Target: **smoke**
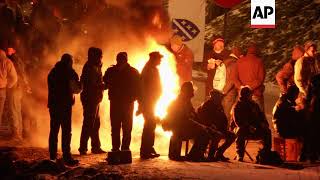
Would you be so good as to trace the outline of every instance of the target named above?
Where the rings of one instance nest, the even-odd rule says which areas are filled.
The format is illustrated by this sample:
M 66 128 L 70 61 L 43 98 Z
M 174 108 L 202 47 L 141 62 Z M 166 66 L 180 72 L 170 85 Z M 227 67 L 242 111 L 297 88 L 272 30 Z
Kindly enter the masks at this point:
M 48 51 L 43 53 L 41 63 L 35 73 L 31 75 L 34 100 L 28 101 L 28 105 L 26 110 L 29 119 L 37 122 L 36 131 L 32 132 L 32 137 L 31 144 L 35 146 L 44 147 L 48 147 L 49 126 L 50 120 L 48 110 L 46 107 L 47 97 L 47 86 L 46 78 L 50 70 L 59 59 L 62 54 L 67 52 L 73 55 L 76 61 L 74 67 L 79 76 L 81 75 L 82 66 L 86 60 L 87 49 L 92 46 L 98 47 L 103 50 L 103 74 L 108 66 L 115 63 L 115 57 L 118 52 L 127 50 L 129 58 L 129 63 L 136 67 L 141 69 L 142 65 L 148 60 L 148 53 L 152 50 L 158 50 L 159 46 L 150 47 L 151 39 L 161 44 L 165 44 L 171 35 L 169 19 L 165 9 L 162 6 L 162 0 L 108 0 L 103 3 L 98 4 L 92 1 L 87 1 L 88 10 L 85 15 L 81 16 L 70 25 L 63 25 L 60 30 L 60 34 L 50 34 L 50 38 L 54 41 L 55 46 L 46 48 Z M 111 136 L 109 114 L 109 104 L 107 92 L 104 92 L 104 97 L 100 108 L 101 122 L 100 135 L 102 146 L 105 150 L 111 150 Z M 79 146 L 82 121 L 82 108 L 79 95 L 76 95 L 76 102 L 73 108 L 72 121 L 72 152 L 76 153 Z M 135 118 L 131 149 L 134 151 L 139 151 L 141 133 L 143 121 L 141 116 Z M 161 152 L 166 154 L 168 144 L 159 142 L 157 146 L 164 151 Z M 40 22 L 47 23 L 45 19 L 39 18 Z M 61 140 L 59 137 L 59 145 Z

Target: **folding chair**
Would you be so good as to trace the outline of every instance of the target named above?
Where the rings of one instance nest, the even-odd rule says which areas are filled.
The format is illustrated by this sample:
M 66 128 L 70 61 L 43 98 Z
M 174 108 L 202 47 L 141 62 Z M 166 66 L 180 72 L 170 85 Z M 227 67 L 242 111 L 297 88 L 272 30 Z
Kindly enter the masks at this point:
M 254 162 L 254 160 L 251 155 L 247 152 L 246 148 L 249 142 L 249 140 L 246 140 L 245 145 L 245 155 L 247 155 L 249 159 L 253 162 Z M 237 156 L 236 157 L 235 155 L 234 160 L 236 160 Z

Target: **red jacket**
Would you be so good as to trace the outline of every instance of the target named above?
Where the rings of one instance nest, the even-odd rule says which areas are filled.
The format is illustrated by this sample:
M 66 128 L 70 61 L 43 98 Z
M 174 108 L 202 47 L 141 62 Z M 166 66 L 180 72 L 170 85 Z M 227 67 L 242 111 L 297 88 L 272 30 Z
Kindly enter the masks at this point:
M 174 53 L 176 60 L 176 68 L 178 76 L 179 76 L 180 84 L 182 84 L 185 82 L 192 81 L 192 67 L 194 59 L 194 56 L 192 51 L 185 45 L 183 45 L 182 49 L 178 52 Z
M 265 70 L 264 65 L 262 61 L 259 57 L 257 57 L 255 53 L 248 53 L 246 56 L 241 58 L 237 61 L 238 77 L 235 82 L 237 89 L 240 89 L 241 86 L 245 86 L 247 85 L 253 90 L 253 94 L 256 96 L 262 96 L 264 91 L 264 82 L 266 73 Z

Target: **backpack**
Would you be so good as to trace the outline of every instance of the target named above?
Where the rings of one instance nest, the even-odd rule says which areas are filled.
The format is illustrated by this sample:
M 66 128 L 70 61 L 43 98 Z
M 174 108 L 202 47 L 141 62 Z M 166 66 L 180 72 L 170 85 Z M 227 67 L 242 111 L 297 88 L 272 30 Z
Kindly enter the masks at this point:
M 258 155 L 256 157 L 256 162 L 257 164 L 268 165 L 278 166 L 283 164 L 284 163 L 279 153 L 275 151 L 267 150 L 259 150 Z

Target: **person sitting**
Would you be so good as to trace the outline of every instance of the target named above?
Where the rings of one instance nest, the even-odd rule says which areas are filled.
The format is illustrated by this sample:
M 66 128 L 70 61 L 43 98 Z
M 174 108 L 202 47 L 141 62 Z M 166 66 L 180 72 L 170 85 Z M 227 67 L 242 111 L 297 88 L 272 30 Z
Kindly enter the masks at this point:
M 237 155 L 237 160 L 242 162 L 244 157 L 245 149 L 245 141 L 249 139 L 262 139 L 263 143 L 263 147 L 262 151 L 266 152 L 271 151 L 271 132 L 265 115 L 259 107 L 259 105 L 252 100 L 253 91 L 249 87 L 245 86 L 240 89 L 239 98 L 233 108 L 232 112 L 232 116 L 236 127 L 235 131 L 237 136 L 236 143 Z
M 168 130 L 172 131 L 173 135 L 170 139 L 169 154 L 169 158 L 172 160 L 185 160 L 180 156 L 182 141 L 184 140 L 195 139 L 194 144 L 187 156 L 189 160 L 196 161 L 200 161 L 204 159 L 204 153 L 209 139 L 208 135 L 201 125 L 194 121 L 196 117 L 194 108 L 191 102 L 191 99 L 194 95 L 194 91 L 193 86 L 191 82 L 185 82 L 182 86 L 179 94 L 176 100 L 172 102 L 168 109 L 168 114 L 162 125 L 164 130 Z
M 303 122 L 303 114 L 295 109 L 296 105 L 295 99 L 298 97 L 299 93 L 299 89 L 295 86 L 290 86 L 288 89 L 286 94 L 282 95 L 275 105 L 273 112 L 273 122 L 276 132 L 283 138 L 296 138 L 301 136 L 302 130 L 301 126 L 302 124 L 298 122 Z
M 235 140 L 236 136 L 233 132 L 229 131 L 228 130 L 228 120 L 223 108 L 222 103 L 223 97 L 224 97 L 222 93 L 217 90 L 212 90 L 210 93 L 210 98 L 199 107 L 197 113 L 198 113 L 198 117 L 202 123 L 215 129 L 221 133 L 222 134 L 217 134 L 215 138 L 213 139 L 212 139 L 209 150 L 208 159 L 210 161 L 226 161 L 230 160 L 224 156 L 224 152 L 228 149 Z M 224 143 L 219 147 L 218 146 L 221 139 L 225 139 Z

